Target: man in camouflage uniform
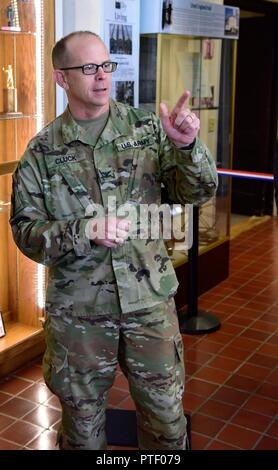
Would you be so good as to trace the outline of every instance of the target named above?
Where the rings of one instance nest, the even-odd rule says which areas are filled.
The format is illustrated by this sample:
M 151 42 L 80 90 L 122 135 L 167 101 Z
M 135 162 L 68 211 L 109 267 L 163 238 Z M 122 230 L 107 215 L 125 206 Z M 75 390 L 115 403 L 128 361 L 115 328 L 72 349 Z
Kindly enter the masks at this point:
M 170 200 L 177 203 L 203 203 L 214 194 L 217 186 L 217 175 L 212 156 L 198 138 L 199 120 L 185 105 L 190 92 L 185 92 L 170 115 L 165 105 L 161 105 L 161 120 L 151 113 L 115 102 L 109 98 L 111 87 L 111 73 L 117 66 L 110 63 L 107 50 L 98 36 L 90 32 L 76 32 L 59 41 L 53 49 L 54 79 L 67 93 L 69 105 L 66 111 L 31 140 L 15 172 L 11 224 L 16 244 L 26 256 L 49 267 L 45 330 L 47 347 L 43 362 L 46 384 L 59 397 L 62 407 L 62 422 L 58 440 L 63 449 L 106 449 L 105 410 L 108 392 L 113 383 L 118 361 L 128 380 L 137 411 L 139 449 L 173 450 L 186 448 L 186 424 L 182 403 L 184 380 L 183 347 L 173 297 L 177 289 L 177 280 L 162 239 L 143 239 L 130 237 L 130 221 L 120 217 L 107 217 L 108 198 L 114 195 L 118 206 L 128 202 L 137 208 L 142 204 L 161 204 L 161 182 L 166 187 Z M 103 217 L 93 210 L 97 204 L 105 208 Z

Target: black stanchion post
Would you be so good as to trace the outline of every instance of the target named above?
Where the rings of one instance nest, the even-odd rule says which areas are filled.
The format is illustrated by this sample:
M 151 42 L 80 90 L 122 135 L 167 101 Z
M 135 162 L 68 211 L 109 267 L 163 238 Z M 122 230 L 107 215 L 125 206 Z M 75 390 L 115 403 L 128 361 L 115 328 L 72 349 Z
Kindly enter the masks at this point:
M 179 318 L 180 324 L 180 329 L 181 333 L 196 334 L 203 334 L 213 332 L 220 328 L 220 323 L 217 317 L 206 311 L 198 310 L 198 263 L 199 231 L 199 210 L 198 206 L 193 206 L 193 241 L 192 246 L 188 251 L 188 306 L 186 314 L 180 312 Z

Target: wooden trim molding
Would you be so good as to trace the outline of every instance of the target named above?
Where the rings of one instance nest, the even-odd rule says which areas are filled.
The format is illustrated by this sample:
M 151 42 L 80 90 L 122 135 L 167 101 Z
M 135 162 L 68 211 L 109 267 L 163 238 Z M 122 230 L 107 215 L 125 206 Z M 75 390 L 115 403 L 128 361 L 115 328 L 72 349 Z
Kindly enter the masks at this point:
M 52 51 L 55 41 L 55 4 L 54 0 L 48 0 L 44 2 L 44 15 L 43 19 L 44 23 L 44 54 L 45 58 L 44 65 L 44 125 L 48 124 L 51 121 L 55 118 L 55 111 L 56 107 L 55 102 L 55 84 L 52 77 L 52 62 L 51 57 Z

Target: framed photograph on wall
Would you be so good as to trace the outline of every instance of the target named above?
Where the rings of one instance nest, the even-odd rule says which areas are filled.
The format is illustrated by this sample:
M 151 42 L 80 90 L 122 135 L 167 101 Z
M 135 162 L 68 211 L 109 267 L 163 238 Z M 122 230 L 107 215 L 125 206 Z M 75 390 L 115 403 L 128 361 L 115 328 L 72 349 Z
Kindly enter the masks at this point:
M 3 318 L 1 310 L 0 312 L 0 338 L 4 337 L 6 334 Z

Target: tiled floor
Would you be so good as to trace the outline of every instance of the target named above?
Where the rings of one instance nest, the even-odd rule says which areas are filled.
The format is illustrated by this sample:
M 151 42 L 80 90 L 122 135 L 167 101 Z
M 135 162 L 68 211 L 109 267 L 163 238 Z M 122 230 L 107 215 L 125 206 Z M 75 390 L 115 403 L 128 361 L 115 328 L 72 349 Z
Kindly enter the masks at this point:
M 278 450 L 278 269 L 278 219 L 273 219 L 237 237 L 231 242 L 231 254 L 230 275 L 228 279 L 200 298 L 199 307 L 207 309 L 218 316 L 222 325 L 219 331 L 205 335 L 197 336 L 184 335 L 185 357 L 187 372 L 187 386 L 184 398 L 184 410 L 191 415 L 192 425 L 192 449 L 255 449 Z M 0 449 L 55 449 L 55 434 L 60 418 L 59 403 L 43 383 L 39 359 L 0 383 Z M 129 395 L 126 381 L 120 371 L 110 395 L 110 406 L 125 409 L 133 409 L 133 403 Z

